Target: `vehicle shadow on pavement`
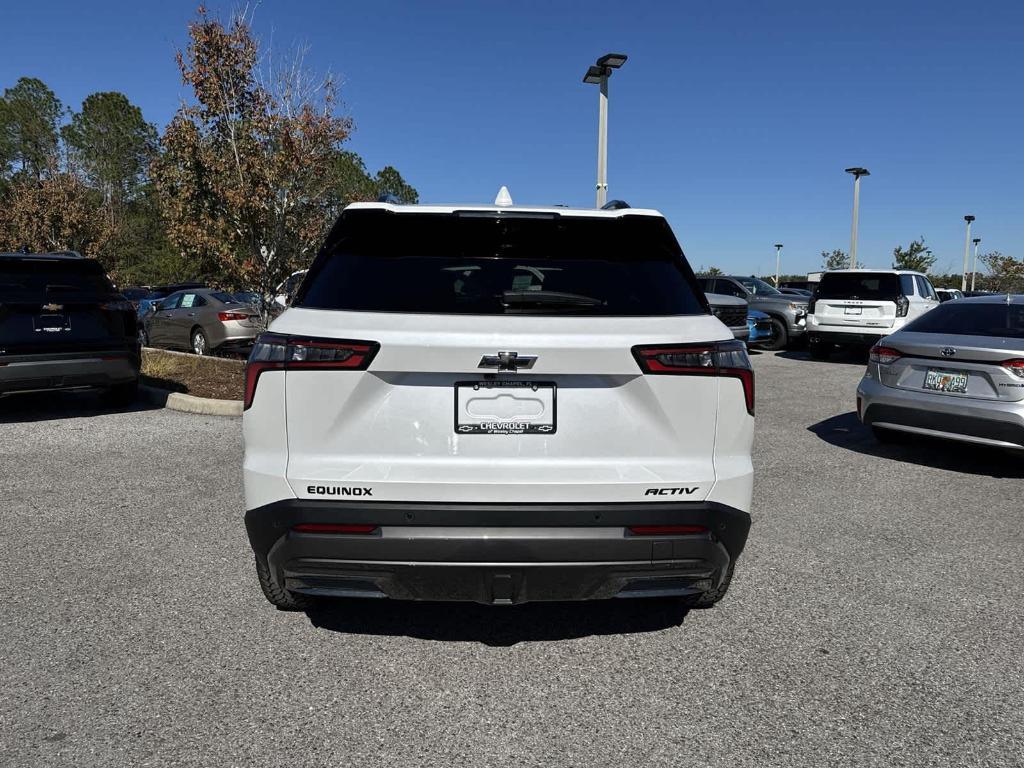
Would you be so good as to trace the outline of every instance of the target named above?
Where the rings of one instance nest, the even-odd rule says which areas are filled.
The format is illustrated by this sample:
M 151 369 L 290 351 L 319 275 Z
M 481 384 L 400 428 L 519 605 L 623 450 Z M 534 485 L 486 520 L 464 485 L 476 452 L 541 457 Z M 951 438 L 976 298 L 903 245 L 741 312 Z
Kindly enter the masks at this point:
M 830 444 L 867 455 L 926 466 L 932 468 L 999 478 L 1024 478 L 1024 458 L 999 449 L 908 434 L 897 443 L 884 444 L 877 441 L 870 429 L 861 424 L 855 412 L 850 411 L 811 425 L 808 430 Z
M 506 647 L 525 642 L 565 640 L 597 635 L 627 634 L 658 631 L 682 625 L 688 611 L 678 601 L 655 599 L 611 600 L 572 603 L 532 603 L 516 606 L 491 606 L 468 603 L 438 603 L 379 600 L 342 600 L 324 603 L 323 607 L 306 613 L 314 627 L 340 633 L 411 637 L 419 639 L 454 642 L 475 642 L 494 647 Z
M 141 397 L 128 406 L 116 406 L 108 403 L 101 391 L 50 391 L 32 393 L 16 394 L 0 397 L 0 424 L 34 422 L 89 417 L 111 414 L 136 412 L 161 409 Z

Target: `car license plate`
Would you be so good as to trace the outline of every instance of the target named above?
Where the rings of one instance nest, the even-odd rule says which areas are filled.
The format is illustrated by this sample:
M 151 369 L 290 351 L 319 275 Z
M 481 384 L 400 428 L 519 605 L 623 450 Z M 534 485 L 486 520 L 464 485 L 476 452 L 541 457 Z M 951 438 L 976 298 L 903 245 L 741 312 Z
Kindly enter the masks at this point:
M 516 380 L 488 380 L 486 381 L 457 382 L 455 386 L 455 432 L 462 434 L 501 434 L 508 435 L 531 434 L 553 434 L 556 430 L 556 387 L 554 383 Z
M 935 369 L 927 369 L 923 388 L 942 392 L 959 393 L 966 393 L 968 378 L 968 372 L 964 371 Z
M 845 307 L 844 314 L 849 315 L 862 315 L 862 307 Z

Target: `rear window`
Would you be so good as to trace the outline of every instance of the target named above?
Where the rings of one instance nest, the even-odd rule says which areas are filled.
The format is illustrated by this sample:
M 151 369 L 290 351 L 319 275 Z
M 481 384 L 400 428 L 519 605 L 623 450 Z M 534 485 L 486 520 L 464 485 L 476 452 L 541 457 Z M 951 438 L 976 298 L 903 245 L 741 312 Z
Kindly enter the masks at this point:
M 78 260 L 36 259 L 26 258 L 22 259 L 0 259 L 0 300 L 47 301 L 61 296 L 86 298 L 93 297 L 106 297 L 116 291 L 98 262 L 86 259 Z
M 236 297 L 230 294 L 223 292 L 215 291 L 208 294 L 213 298 L 222 303 L 240 303 Z
M 906 326 L 904 330 L 921 333 L 953 334 L 1020 339 L 1024 337 L 1024 304 L 1014 304 L 983 302 L 957 301 L 943 304 L 931 310 Z
M 405 313 L 482 314 L 688 315 L 707 312 L 691 271 L 665 220 L 641 216 L 602 219 L 508 213 L 398 214 L 382 211 L 350 211 L 343 215 L 295 298 L 294 306 L 322 309 Z
M 816 297 L 821 299 L 895 300 L 900 294 L 900 282 L 897 275 L 892 273 L 843 273 L 826 273 L 822 278 L 816 290 Z

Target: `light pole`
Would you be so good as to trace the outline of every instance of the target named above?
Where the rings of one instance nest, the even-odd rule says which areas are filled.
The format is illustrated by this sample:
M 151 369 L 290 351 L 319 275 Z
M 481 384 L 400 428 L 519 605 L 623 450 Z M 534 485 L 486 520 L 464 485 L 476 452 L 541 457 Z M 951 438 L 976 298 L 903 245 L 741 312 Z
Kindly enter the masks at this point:
M 980 236 L 972 239 L 972 241 L 975 247 L 973 265 L 971 276 L 971 291 L 975 291 L 975 281 L 977 269 L 977 265 L 979 246 L 981 240 Z
M 971 236 L 971 223 L 975 220 L 975 216 L 971 215 L 965 215 L 964 219 L 966 223 L 965 248 L 964 250 L 963 269 L 961 292 L 967 290 L 967 274 Z
M 783 243 L 777 243 L 773 245 L 775 246 L 777 253 L 776 264 L 775 287 L 778 288 L 780 280 L 780 266 L 781 250 L 783 247 Z
M 607 129 L 608 107 L 608 79 L 611 75 L 613 70 L 621 67 L 626 61 L 628 57 L 624 54 L 609 53 L 597 59 L 596 64 L 589 67 L 583 79 L 584 83 L 599 85 L 599 112 L 596 202 L 597 207 L 601 208 L 607 201 Z
M 859 207 L 859 185 L 861 177 L 870 175 L 870 173 L 866 168 L 858 167 L 846 168 L 845 172 L 852 174 L 854 177 L 854 191 L 851 236 L 850 259 L 850 269 L 856 268 L 857 258 L 858 227 Z

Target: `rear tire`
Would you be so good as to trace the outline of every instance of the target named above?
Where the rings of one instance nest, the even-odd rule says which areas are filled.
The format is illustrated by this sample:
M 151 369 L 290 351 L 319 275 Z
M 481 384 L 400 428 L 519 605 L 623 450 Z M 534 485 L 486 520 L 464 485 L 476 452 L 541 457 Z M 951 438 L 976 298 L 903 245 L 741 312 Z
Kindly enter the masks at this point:
M 191 338 L 191 342 L 192 352 L 197 355 L 202 356 L 208 355 L 210 351 L 205 334 L 201 328 L 196 328 L 192 331 Z
M 771 317 L 772 329 L 772 334 L 770 338 L 764 342 L 763 347 L 768 350 L 775 351 L 784 349 L 787 345 L 789 340 L 787 328 L 785 323 L 777 318 Z
M 257 574 L 261 588 L 266 599 L 280 610 L 289 611 L 304 611 L 312 609 L 316 604 L 316 599 L 310 596 L 292 592 L 276 584 L 271 575 L 269 564 L 257 555 L 255 558 Z
M 125 407 L 134 403 L 137 400 L 139 381 L 136 379 L 129 382 L 112 386 L 106 391 L 105 395 L 107 402 L 116 407 Z
M 690 609 L 703 609 L 710 608 L 720 601 L 726 594 L 731 583 L 734 571 L 736 561 L 732 560 L 729 565 L 724 578 L 718 588 L 696 595 L 691 595 L 679 598 L 684 607 Z

